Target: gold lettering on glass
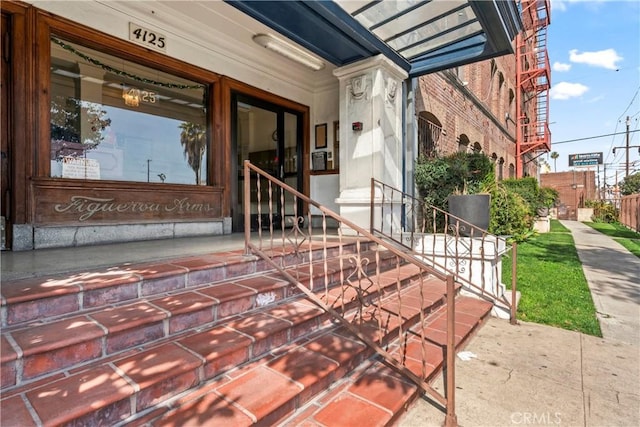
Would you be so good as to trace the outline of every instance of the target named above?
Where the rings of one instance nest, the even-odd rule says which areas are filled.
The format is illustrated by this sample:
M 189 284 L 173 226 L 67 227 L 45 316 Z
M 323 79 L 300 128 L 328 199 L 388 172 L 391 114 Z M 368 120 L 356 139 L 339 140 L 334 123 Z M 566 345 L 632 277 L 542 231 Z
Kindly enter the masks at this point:
M 69 203 L 53 205 L 54 210 L 59 213 L 71 213 L 78 214 L 78 221 L 86 221 L 98 213 L 121 213 L 128 212 L 132 213 L 159 212 L 171 212 L 179 214 L 198 213 L 206 213 L 214 210 L 214 207 L 207 203 L 194 203 L 189 201 L 188 198 L 175 199 L 170 203 L 163 203 L 134 201 L 122 201 L 116 202 L 114 198 L 101 198 L 82 196 L 71 196 Z

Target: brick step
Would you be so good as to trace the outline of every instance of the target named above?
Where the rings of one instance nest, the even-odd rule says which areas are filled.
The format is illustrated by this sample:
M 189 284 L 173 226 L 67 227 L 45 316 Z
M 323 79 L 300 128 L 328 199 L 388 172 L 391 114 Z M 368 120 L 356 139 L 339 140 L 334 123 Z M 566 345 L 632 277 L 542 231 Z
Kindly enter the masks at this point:
M 261 308 L 252 312 L 236 316 L 221 324 L 193 333 L 150 346 L 143 346 L 120 355 L 60 373 L 51 378 L 4 392 L 1 404 L 2 414 L 11 414 L 3 419 L 3 425 L 54 425 L 70 423 L 76 425 L 113 424 L 127 417 L 132 419 L 160 409 L 166 399 L 171 401 L 193 388 L 199 389 L 206 381 L 217 377 L 220 382 L 229 376 L 223 372 L 262 357 L 270 360 L 273 349 L 295 341 L 308 341 L 307 335 L 317 333 L 320 327 L 335 329 L 325 313 L 304 298 L 281 302 L 275 306 Z M 408 301 L 419 292 L 419 283 L 433 288 L 434 309 L 443 302 L 443 284 L 429 278 L 428 282 L 420 281 L 410 284 L 402 291 Z M 394 309 L 392 304 L 384 310 L 390 311 Z M 365 350 L 359 343 L 353 347 Z M 412 275 L 416 271 L 409 265 Z
M 235 279 L 247 275 L 273 270 L 266 262 L 254 256 L 245 256 L 243 250 L 236 250 L 148 263 L 121 265 L 99 270 L 62 275 L 39 277 L 3 282 L 0 291 L 0 316 L 2 328 L 37 322 L 48 322 L 54 319 L 133 301 L 212 283 Z M 312 254 L 315 259 L 322 257 L 321 244 L 311 242 L 296 256 L 292 245 L 272 250 L 276 253 L 275 260 L 289 266 L 309 258 L 309 251 L 316 249 Z M 327 243 L 327 259 L 336 258 L 340 253 L 347 254 L 355 250 L 355 243 L 342 243 L 342 249 L 338 243 Z M 363 251 L 368 250 L 369 243 L 363 241 L 360 245 Z
M 333 384 L 331 389 L 326 390 L 278 424 L 282 427 L 299 425 L 324 427 L 357 426 L 365 425 L 373 427 L 393 425 L 420 394 L 418 387 L 381 361 L 381 357 L 375 356 L 370 358 L 347 376 Z M 420 339 L 418 326 L 412 328 L 412 333 L 406 334 L 407 340 L 403 345 L 398 338 L 390 344 L 388 351 L 400 358 L 402 346 L 407 349 L 404 357 L 406 364 L 414 374 L 425 377 L 431 383 L 442 370 L 446 337 L 446 304 L 425 318 L 425 342 Z M 485 301 L 469 297 L 458 296 L 455 301 L 456 321 L 455 325 L 456 341 L 456 350 L 460 351 L 489 316 L 492 305 Z M 421 341 L 428 359 L 424 371 L 421 361 Z
M 418 387 L 385 364 L 345 328 L 339 327 L 329 331 L 322 331 L 280 348 L 260 360 L 242 366 L 207 383 L 198 389 L 184 393 L 132 420 L 126 420 L 123 425 L 169 426 L 204 425 L 227 425 L 240 426 L 260 425 L 337 427 L 352 426 L 388 426 L 397 420 L 420 393 Z M 441 342 L 442 335 L 446 336 L 446 304 L 425 318 L 425 342 L 419 338 L 418 325 L 404 335 L 405 342 L 401 343 L 396 331 L 389 332 L 388 337 L 395 337 L 387 345 L 391 353 L 400 356 L 400 347 L 406 347 L 404 359 L 411 371 L 431 382 L 442 369 L 445 343 Z M 489 315 L 492 305 L 484 301 L 467 297 L 458 297 L 456 303 L 456 349 L 461 349 Z M 423 370 L 420 345 L 421 341 L 428 358 Z
M 80 364 L 84 364 L 174 336 L 219 323 L 233 316 L 286 300 L 299 295 L 301 291 L 287 282 L 274 271 L 264 274 L 240 277 L 234 280 L 219 282 L 169 293 L 164 296 L 140 299 L 134 302 L 92 310 L 42 324 L 30 324 L 3 329 L 1 354 L 2 370 L 2 391 L 28 383 Z M 310 269 L 308 264 L 289 268 L 290 274 L 298 277 L 301 283 L 311 286 L 310 274 L 314 274 L 314 288 L 324 287 L 325 276 L 319 263 L 324 264 L 323 260 L 314 262 L 316 269 Z M 327 270 L 331 272 L 326 279 L 328 286 L 336 284 L 341 277 L 337 260 L 327 261 Z M 418 271 L 414 266 L 403 266 L 402 279 L 406 280 Z M 344 296 L 349 304 L 356 298 L 348 293 L 333 297 L 336 301 Z M 377 258 L 383 268 L 389 254 L 385 253 Z M 343 276 L 356 270 L 353 266 L 346 268 L 343 261 Z M 368 267 L 373 270 L 377 262 L 372 262 Z M 387 279 L 387 285 L 391 284 L 391 279 Z

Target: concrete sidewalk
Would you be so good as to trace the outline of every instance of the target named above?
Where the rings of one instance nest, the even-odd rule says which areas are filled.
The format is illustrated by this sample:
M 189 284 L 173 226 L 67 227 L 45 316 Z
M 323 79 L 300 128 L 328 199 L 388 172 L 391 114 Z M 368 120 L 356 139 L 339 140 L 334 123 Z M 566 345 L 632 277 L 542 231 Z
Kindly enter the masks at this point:
M 610 238 L 581 223 L 562 221 L 571 230 L 598 311 L 604 338 L 595 337 L 548 326 L 522 322 L 515 327 L 503 320 L 491 318 L 466 348 L 476 357 L 466 361 L 456 359 L 456 410 L 459 426 L 515 426 L 548 425 L 571 426 L 617 426 L 640 427 L 640 260 Z M 398 424 L 402 427 L 442 426 L 445 415 L 427 401 L 421 398 Z M 435 386 L 442 391 L 441 377 Z
M 563 225 L 571 230 L 597 312 L 604 339 L 610 338 L 628 342 L 640 343 L 640 259 L 635 256 L 618 243 L 607 236 L 580 222 L 574 221 L 561 221 Z

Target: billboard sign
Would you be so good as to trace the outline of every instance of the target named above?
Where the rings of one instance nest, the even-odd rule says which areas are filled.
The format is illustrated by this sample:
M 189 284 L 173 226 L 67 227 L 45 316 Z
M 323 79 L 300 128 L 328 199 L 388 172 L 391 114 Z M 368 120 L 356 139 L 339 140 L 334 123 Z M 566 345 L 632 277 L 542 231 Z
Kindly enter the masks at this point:
M 569 154 L 569 158 L 568 165 L 576 167 L 600 165 L 603 164 L 603 152 L 598 152 L 596 153 Z

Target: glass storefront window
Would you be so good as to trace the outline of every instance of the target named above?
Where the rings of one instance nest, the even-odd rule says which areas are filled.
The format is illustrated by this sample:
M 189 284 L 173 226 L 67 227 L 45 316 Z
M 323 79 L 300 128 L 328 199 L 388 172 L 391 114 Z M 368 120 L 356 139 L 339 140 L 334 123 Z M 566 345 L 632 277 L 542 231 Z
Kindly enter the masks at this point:
M 51 37 L 51 148 L 50 153 L 51 177 L 201 185 L 206 185 L 208 148 L 207 113 L 207 89 L 204 85 L 54 37 Z

